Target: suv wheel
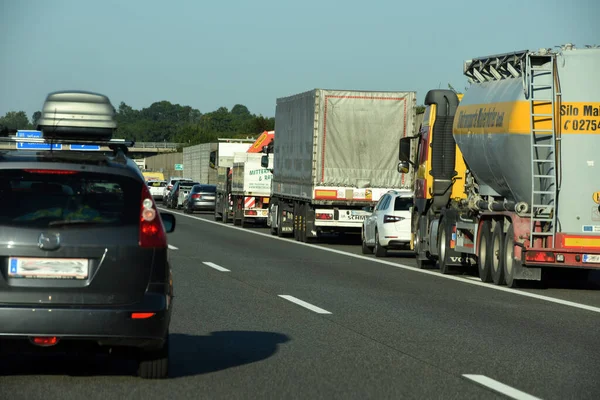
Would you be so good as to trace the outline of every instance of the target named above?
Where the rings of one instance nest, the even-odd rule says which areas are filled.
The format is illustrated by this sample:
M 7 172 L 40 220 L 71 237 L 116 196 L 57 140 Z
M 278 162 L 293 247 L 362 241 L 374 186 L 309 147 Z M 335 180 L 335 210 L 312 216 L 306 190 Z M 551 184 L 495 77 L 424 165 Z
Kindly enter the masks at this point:
M 168 377 L 169 357 L 169 342 L 168 335 L 162 348 L 157 350 L 149 351 L 141 351 L 139 354 L 139 359 L 138 376 L 144 379 L 163 379 Z

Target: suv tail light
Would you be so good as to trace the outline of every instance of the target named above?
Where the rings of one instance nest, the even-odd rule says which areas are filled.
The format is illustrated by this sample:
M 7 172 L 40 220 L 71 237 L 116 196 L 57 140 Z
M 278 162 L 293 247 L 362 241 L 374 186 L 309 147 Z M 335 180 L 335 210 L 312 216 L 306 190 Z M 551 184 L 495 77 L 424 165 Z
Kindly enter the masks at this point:
M 389 215 L 385 215 L 383 219 L 383 222 L 386 223 L 395 222 L 399 222 L 405 219 L 404 217 L 395 216 Z
M 202 197 L 202 195 L 200 194 L 194 194 L 190 197 L 193 199 L 201 199 Z
M 73 175 L 78 173 L 78 171 L 74 170 L 61 170 L 41 169 L 25 169 L 24 171 L 29 173 L 42 174 L 63 175 Z
M 139 243 L 140 247 L 151 248 L 167 248 L 167 242 L 165 230 L 152 197 L 147 186 L 143 184 L 142 195 L 142 200 L 140 216 L 140 224 Z

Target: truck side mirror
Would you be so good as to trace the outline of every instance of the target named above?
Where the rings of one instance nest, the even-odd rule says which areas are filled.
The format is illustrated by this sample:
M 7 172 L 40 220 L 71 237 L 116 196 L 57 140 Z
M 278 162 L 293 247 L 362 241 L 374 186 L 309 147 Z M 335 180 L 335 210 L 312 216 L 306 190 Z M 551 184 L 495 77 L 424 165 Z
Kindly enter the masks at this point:
M 263 155 L 261 158 L 261 167 L 264 168 L 268 168 L 269 164 L 269 156 L 267 155 Z
M 405 174 L 409 172 L 410 170 L 410 166 L 408 162 L 406 161 L 399 161 L 397 168 L 397 170 L 399 173 L 403 173 Z
M 411 163 L 410 151 L 411 149 L 411 143 L 412 137 L 405 137 L 407 138 L 402 138 L 400 139 L 399 148 L 399 160 L 402 162 Z

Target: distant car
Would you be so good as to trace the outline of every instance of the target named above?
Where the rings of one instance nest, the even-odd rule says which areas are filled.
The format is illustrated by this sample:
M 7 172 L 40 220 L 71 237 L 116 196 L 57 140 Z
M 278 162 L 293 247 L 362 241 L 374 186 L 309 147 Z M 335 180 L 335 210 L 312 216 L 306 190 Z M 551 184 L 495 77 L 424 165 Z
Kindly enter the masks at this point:
M 127 142 L 109 139 L 116 125 L 113 118 L 114 109 L 106 96 L 85 92 L 59 92 L 48 95 L 40 120 L 43 143 L 62 144 L 63 151 L 40 150 L 4 150 L 0 157 L 0 303 L 0 351 L 19 355 L 36 351 L 61 353 L 91 350 L 115 354 L 134 355 L 139 365 L 138 374 L 144 378 L 165 378 L 168 374 L 169 350 L 169 328 L 172 312 L 173 286 L 166 234 L 175 228 L 174 214 L 159 213 L 139 168 L 127 155 Z M 82 143 L 76 140 L 111 148 L 113 152 L 81 152 L 67 149 L 70 144 Z M 0 142 L 19 142 L 19 137 L 0 137 Z
M 192 180 L 188 178 L 176 177 L 171 177 L 164 188 L 163 197 L 167 197 L 167 193 L 171 191 L 176 182 L 181 181 L 186 181 L 191 182 Z
M 200 183 L 187 180 L 177 180 L 168 195 L 167 208 L 178 209 L 183 207 L 183 199 L 180 199 L 181 186 L 185 186 L 189 189 L 195 185 Z
M 162 200 L 162 199 L 164 195 L 164 189 L 167 185 L 167 181 L 154 180 L 152 180 L 147 182 L 150 192 L 155 200 Z
M 411 238 L 411 216 L 413 204 L 413 191 L 389 191 L 380 198 L 371 215 L 364 220 L 362 231 L 362 250 L 363 254 L 371 254 L 374 252 L 377 257 L 386 257 L 388 249 L 403 249 L 410 246 Z
M 192 213 L 195 211 L 214 211 L 216 202 L 216 185 L 204 184 L 199 184 L 194 186 L 189 194 L 186 198 L 183 205 L 184 212 L 188 213 Z

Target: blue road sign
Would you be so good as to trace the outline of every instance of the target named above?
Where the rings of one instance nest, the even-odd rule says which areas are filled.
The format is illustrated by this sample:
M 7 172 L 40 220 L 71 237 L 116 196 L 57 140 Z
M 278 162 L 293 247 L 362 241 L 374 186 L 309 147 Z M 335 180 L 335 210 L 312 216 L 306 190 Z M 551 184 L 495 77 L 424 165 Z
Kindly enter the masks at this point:
M 51 148 L 54 150 L 62 150 L 62 144 L 56 144 L 52 145 L 44 143 L 36 143 L 18 142 L 16 144 L 16 148 L 22 150 L 50 150 Z M 42 138 L 43 136 L 41 131 L 29 130 L 18 130 L 16 136 L 20 138 Z
M 42 138 L 43 136 L 41 131 L 29 130 L 18 130 L 16 136 L 20 138 Z
M 17 145 L 17 149 L 22 150 L 48 150 L 52 149 L 50 144 L 42 143 L 33 143 L 19 142 L 15 145 Z M 62 150 L 62 144 L 53 144 L 52 147 L 53 150 Z
M 100 149 L 100 145 L 87 145 L 77 144 L 73 144 L 69 146 L 71 150 L 84 151 L 99 151 Z

